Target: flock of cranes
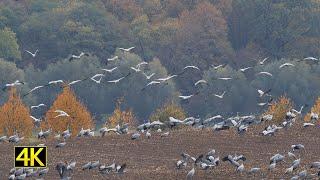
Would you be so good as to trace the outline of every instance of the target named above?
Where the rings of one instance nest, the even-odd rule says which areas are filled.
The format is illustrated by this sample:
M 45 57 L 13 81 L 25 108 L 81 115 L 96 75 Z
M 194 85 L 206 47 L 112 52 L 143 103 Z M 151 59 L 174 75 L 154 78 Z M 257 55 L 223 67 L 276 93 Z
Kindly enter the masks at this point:
M 220 114 L 206 119 L 189 117 L 182 120 L 172 117 L 166 122 L 154 121 L 141 124 L 134 129 L 129 130 L 129 124 L 119 125 L 113 128 L 102 127 L 99 131 L 100 136 L 103 137 L 108 133 L 114 133 L 119 135 L 131 133 L 131 140 L 136 141 L 140 139 L 143 135 L 148 139 L 152 138 L 152 134 L 157 135 L 163 138 L 170 136 L 170 129 L 182 126 L 187 126 L 202 130 L 203 129 L 211 129 L 214 131 L 228 130 L 234 128 L 241 134 L 246 132 L 251 125 L 262 124 L 267 121 L 272 122 L 273 116 L 269 114 L 258 118 L 252 115 L 246 116 L 237 116 L 224 119 Z M 300 151 L 305 151 L 305 146 L 301 144 L 293 144 L 287 154 L 276 154 L 270 158 L 270 162 L 268 166 L 267 170 L 271 172 L 275 170 L 278 164 L 285 160 L 286 155 L 289 159 L 293 159 L 292 165 L 285 170 L 284 174 L 290 174 L 295 175 L 291 179 L 296 179 L 308 177 L 320 177 L 320 173 L 312 174 L 308 174 L 306 169 L 295 174 L 294 173 L 299 166 L 301 161 Z M 193 167 L 186 175 L 186 179 L 192 179 L 192 176 L 196 173 L 196 169 L 205 170 L 217 168 L 221 162 L 219 157 L 213 148 L 205 155 L 201 154 L 195 158 L 185 153 L 181 153 L 182 159 L 176 162 L 176 169 L 186 168 L 189 163 Z M 221 159 L 222 162 L 228 162 L 234 167 L 236 172 L 253 176 L 263 172 L 261 167 L 252 167 L 247 169 L 245 165 L 246 158 L 242 155 L 228 155 Z M 259 135 L 266 136 L 272 136 L 278 131 L 283 129 L 290 128 L 303 108 L 302 106 L 299 111 L 293 109 L 287 112 L 285 120 L 279 125 L 268 125 Z M 83 170 L 97 169 L 99 173 L 107 175 L 113 172 L 117 174 L 125 173 L 126 163 L 119 165 L 114 164 L 108 165 L 100 164 L 99 160 L 86 163 L 80 168 Z M 37 176 L 42 177 L 48 172 L 48 169 L 42 170 L 31 170 L 27 168 L 22 170 L 13 168 L 10 172 L 9 179 L 23 179 L 29 177 L 33 177 Z M 61 162 L 57 164 L 57 169 L 61 179 L 67 179 L 71 177 L 75 168 L 76 161 L 69 163 L 63 163 Z M 71 138 L 71 131 L 68 129 L 59 134 L 54 135 L 54 139 L 58 140 L 55 148 L 64 148 L 67 144 L 67 139 Z M 77 138 L 86 137 L 88 138 L 96 136 L 94 129 L 82 129 L 77 134 Z M 6 141 L 13 143 L 18 143 L 25 138 L 14 135 L 9 137 L 4 136 L 0 137 L 0 143 Z M 311 122 L 315 122 L 319 120 L 318 114 L 312 114 L 310 123 L 303 123 L 303 128 L 311 128 L 315 125 Z M 49 129 L 45 131 L 41 130 L 38 134 L 38 139 L 46 139 L 54 133 Z M 311 169 L 320 169 L 320 162 L 315 162 L 310 165 Z M 45 146 L 45 144 L 40 144 L 37 146 Z M 72 166 L 72 168 L 67 167 Z
M 259 167 L 255 167 L 247 168 L 244 164 L 247 159 L 244 155 L 229 155 L 224 156 L 221 160 L 215 149 L 212 149 L 204 155 L 204 154 L 194 157 L 184 152 L 180 153 L 182 158 L 176 162 L 176 168 L 179 170 L 185 168 L 190 164 L 193 168 L 187 173 L 186 178 L 188 180 L 192 179 L 196 171 L 196 168 L 200 170 L 205 170 L 214 169 L 218 168 L 221 163 L 220 161 L 229 163 L 234 168 L 236 172 L 242 175 L 246 174 L 250 177 L 256 177 L 260 175 L 260 178 L 264 178 L 264 174 L 263 170 L 271 172 L 275 171 L 277 165 L 285 161 L 286 158 L 288 161 L 292 161 L 291 165 L 282 173 L 285 174 L 289 174 L 293 175 L 291 180 L 306 179 L 316 179 L 320 177 L 320 162 L 316 161 L 310 164 L 309 168 L 311 172 L 314 169 L 319 171 L 315 173 L 308 173 L 307 166 L 303 171 L 296 172 L 299 166 L 301 166 L 301 157 L 303 153 L 299 151 L 305 151 L 304 145 L 300 144 L 293 144 L 287 154 L 288 155 L 276 153 L 270 158 L 270 162 L 267 162 L 265 168 Z M 296 157 L 299 156 L 299 158 Z
M 170 135 L 170 131 L 168 129 L 180 126 L 189 126 L 198 129 L 210 128 L 214 131 L 226 130 L 235 128 L 239 134 L 245 133 L 251 125 L 263 124 L 265 122 L 272 122 L 273 118 L 272 113 L 259 117 L 253 115 L 241 116 L 237 116 L 226 118 L 221 115 L 216 115 L 205 119 L 189 117 L 182 120 L 170 116 L 167 122 L 156 121 L 143 123 L 131 131 L 129 131 L 129 124 L 118 125 L 113 128 L 103 127 L 97 131 L 102 137 L 111 132 L 115 133 L 119 135 L 132 133 L 131 138 L 134 142 L 144 135 L 150 139 L 153 133 L 158 134 L 164 138 Z M 186 168 L 190 163 L 192 168 L 186 175 L 186 179 L 192 179 L 197 169 L 205 170 L 218 167 L 220 163 L 220 159 L 215 150 L 211 149 L 206 155 L 201 154 L 196 158 L 191 156 L 186 153 L 181 153 L 182 159 L 176 162 L 176 169 Z M 121 77 L 106 82 L 116 84 L 128 77 L 133 73 L 142 73 L 149 82 L 140 90 L 143 91 L 147 88 L 160 84 L 164 84 L 171 80 L 180 76 L 190 70 L 201 71 L 199 67 L 192 65 L 185 66 L 182 71 L 175 74 L 168 75 L 167 77 L 155 78 L 156 73 L 146 74 L 141 67 L 149 65 L 147 62 L 142 62 L 129 68 L 130 72 Z M 92 76 L 68 82 L 64 80 L 57 80 L 51 81 L 46 84 L 35 87 L 22 96 L 24 97 L 43 88 L 58 85 L 74 85 L 83 81 L 90 80 L 95 83 L 100 84 L 107 73 L 110 74 L 118 70 L 118 67 L 113 67 L 109 69 L 100 69 L 105 73 L 98 73 Z M 290 128 L 292 125 L 301 114 L 305 106 L 303 106 L 298 110 L 292 109 L 286 113 L 285 118 L 281 124 L 273 124 L 266 127 L 259 135 L 270 136 L 283 129 Z M 114 162 L 110 165 L 102 165 L 99 160 L 86 163 L 80 168 L 83 170 L 97 169 L 101 174 L 109 174 L 113 172 L 119 174 L 125 173 L 126 163 L 118 164 Z M 236 172 L 254 175 L 262 171 L 260 167 L 253 167 L 247 170 L 244 164 L 246 158 L 242 155 L 228 155 L 221 159 L 222 162 L 228 162 L 235 167 Z M 25 168 L 18 169 L 14 168 L 9 172 L 9 179 L 23 179 L 36 176 L 43 177 L 48 173 L 49 169 L 36 170 Z M 72 177 L 73 171 L 76 167 L 76 161 L 69 163 L 60 162 L 56 165 L 56 169 L 61 179 L 68 179 Z M 54 139 L 58 140 L 55 147 L 62 148 L 67 145 L 67 141 L 71 136 L 73 132 L 67 129 L 60 134 L 55 134 Z M 271 89 L 264 90 L 258 89 L 259 98 L 270 97 L 266 102 L 258 103 L 258 106 L 266 107 L 272 104 L 272 100 Z M 277 154 L 270 158 L 269 171 L 273 171 L 279 163 L 285 159 L 285 155 Z M 11 143 L 18 143 L 25 139 L 17 134 L 9 137 L 5 136 L 0 137 L 0 143 L 7 141 Z M 82 129 L 77 133 L 77 137 L 92 137 L 96 136 L 94 129 Z M 312 111 L 310 122 L 302 124 L 306 128 L 314 126 L 319 119 L 319 115 Z M 295 152 L 305 148 L 302 144 L 292 145 L 292 150 L 288 152 L 288 158 L 296 158 Z M 301 160 L 299 157 L 293 161 L 291 166 L 284 173 L 293 173 L 300 164 Z M 309 175 L 320 177 L 320 173 L 316 174 L 309 174 L 304 170 L 293 176 L 292 179 L 306 178 Z M 46 139 L 53 134 L 51 129 L 44 131 L 41 129 L 37 136 L 40 139 Z M 15 82 L 4 85 L 3 90 L 12 87 L 25 85 L 27 83 L 16 80 Z M 186 101 L 201 93 L 198 91 L 191 94 L 177 96 L 183 101 Z M 63 117 L 71 116 L 63 110 L 58 109 L 53 112 L 57 114 L 54 118 Z M 84 56 L 91 56 L 87 53 L 82 52 L 78 55 L 73 55 L 68 59 L 71 61 L 82 58 Z M 288 62 L 279 66 L 279 69 L 289 68 L 296 65 Z M 258 76 L 273 76 L 270 72 L 262 71 L 255 74 Z M 227 91 L 224 91 L 213 95 L 217 98 L 223 99 Z M 302 60 L 318 63 L 320 59 L 308 57 Z M 36 125 L 40 123 L 43 119 L 30 116 Z M 193 85 L 208 84 L 206 80 L 200 79 Z M 228 81 L 234 79 L 231 77 L 218 77 L 217 80 Z M 34 59 L 40 51 L 37 49 L 34 53 L 26 50 Z M 320 162 L 314 162 L 310 167 L 320 169 Z M 29 108 L 36 109 L 47 106 L 42 103 Z M 118 55 L 107 59 L 108 62 L 119 60 Z M 254 67 L 245 67 L 238 70 L 244 73 Z M 226 63 L 212 67 L 216 70 L 225 67 Z M 134 47 L 118 49 L 124 52 L 130 52 Z M 258 63 L 262 66 L 267 63 L 268 57 Z M 46 144 L 39 144 L 40 147 Z
M 125 75 L 116 79 L 110 80 L 106 82 L 116 84 L 129 76 L 133 73 L 138 73 L 142 72 L 146 79 L 150 81 L 140 90 L 142 91 L 149 87 L 154 86 L 160 84 L 167 84 L 167 81 L 178 77 L 186 73 L 188 69 L 198 71 L 202 71 L 199 67 L 192 65 L 188 65 L 183 68 L 181 72 L 177 72 L 166 77 L 150 79 L 155 76 L 155 72 L 148 75 L 142 70 L 142 66 L 148 65 L 148 62 L 142 62 L 128 69 L 133 71 Z M 37 86 L 33 88 L 27 93 L 22 96 L 24 97 L 40 89 L 54 85 L 63 84 L 67 83 L 68 86 L 74 85 L 83 81 L 90 80 L 98 84 L 100 84 L 106 73 L 111 74 L 119 68 L 117 67 L 113 67 L 109 69 L 100 69 L 105 73 L 98 73 L 93 75 L 93 76 L 82 79 L 74 80 L 68 83 L 63 80 L 55 80 L 51 81 L 44 85 Z M 178 96 L 181 100 L 187 100 L 199 94 L 199 90 L 190 94 L 186 94 Z M 3 88 L 4 91 L 9 87 L 24 85 L 25 83 L 18 80 L 14 81 L 16 82 L 6 84 Z M 70 61 L 82 58 L 84 56 L 91 56 L 87 53 L 82 52 L 77 55 L 71 55 L 68 61 Z M 319 63 L 319 59 L 312 57 L 307 57 L 302 60 L 307 61 L 317 64 Z M 274 75 L 271 73 L 266 71 L 263 71 L 256 73 L 256 76 L 267 76 L 271 77 Z M 280 65 L 279 69 L 287 68 L 295 66 L 292 62 L 287 62 Z M 207 80 L 201 79 L 194 83 L 194 87 L 203 84 L 208 84 Z M 228 81 L 233 79 L 233 77 L 217 77 L 217 80 Z M 120 48 L 118 49 L 124 52 L 129 52 L 135 48 L 134 46 L 129 48 Z M 244 73 L 253 68 L 254 67 L 244 67 L 239 69 L 239 71 Z M 262 66 L 266 64 L 269 58 L 265 58 L 257 63 Z M 119 60 L 119 56 L 115 56 L 107 59 L 107 62 Z M 222 64 L 212 67 L 216 70 L 223 68 L 228 64 Z M 32 57 L 35 57 L 39 52 L 38 48 L 34 53 L 26 50 Z M 214 94 L 214 98 L 215 97 L 222 99 L 226 91 L 221 94 Z M 260 103 L 257 105 L 262 106 L 269 105 L 270 102 L 266 103 Z M 257 90 L 262 98 L 261 90 Z M 265 92 L 270 93 L 271 89 Z M 301 60 L 297 61 L 300 62 Z

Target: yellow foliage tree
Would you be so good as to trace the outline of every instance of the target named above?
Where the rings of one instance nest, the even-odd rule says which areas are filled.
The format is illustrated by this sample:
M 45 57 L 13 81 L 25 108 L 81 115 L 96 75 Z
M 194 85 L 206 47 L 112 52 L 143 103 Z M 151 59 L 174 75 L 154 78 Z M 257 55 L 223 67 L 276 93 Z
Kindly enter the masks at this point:
M 29 136 L 32 134 L 33 124 L 32 120 L 30 117 L 30 112 L 28 107 L 24 105 L 20 97 L 15 88 L 11 88 L 9 92 L 9 96 L 8 100 L 0 109 L 0 134 L 12 135 L 18 132 L 19 136 Z
M 162 107 L 157 109 L 150 117 L 150 121 L 155 121 L 160 120 L 158 121 L 164 122 L 168 121 L 170 116 L 179 119 L 184 119 L 186 118 L 186 114 L 184 110 L 178 105 L 173 102 L 169 102 L 165 104 Z
M 319 96 L 315 103 L 313 107 L 312 107 L 310 112 L 304 117 L 304 121 L 310 121 L 311 117 L 310 118 L 311 114 L 311 111 L 312 112 L 320 115 L 320 98 Z
M 292 101 L 288 98 L 285 96 L 281 96 L 278 100 L 269 107 L 265 114 L 269 114 L 273 115 L 273 121 L 279 123 L 283 121 L 285 117 L 287 112 L 292 109 L 293 105 Z
M 116 107 L 113 113 L 108 119 L 106 123 L 107 124 L 111 127 L 115 127 L 117 124 L 122 125 L 126 123 L 127 123 L 132 126 L 135 126 L 136 124 L 136 119 L 132 110 L 133 109 L 128 109 L 124 111 L 121 111 L 121 105 L 123 101 L 123 98 L 119 98 L 116 103 Z
M 85 128 L 92 128 L 94 125 L 92 117 L 90 113 L 87 109 L 76 97 L 75 93 L 71 90 L 69 86 L 65 86 L 61 94 L 59 94 L 47 113 L 46 114 L 46 120 L 42 124 L 42 128 L 51 128 L 55 132 L 61 132 L 69 128 L 71 131 L 73 136 L 77 135 L 81 128 L 87 129 Z M 67 113 L 70 116 L 64 116 L 56 117 L 60 114 L 54 111 L 61 110 Z

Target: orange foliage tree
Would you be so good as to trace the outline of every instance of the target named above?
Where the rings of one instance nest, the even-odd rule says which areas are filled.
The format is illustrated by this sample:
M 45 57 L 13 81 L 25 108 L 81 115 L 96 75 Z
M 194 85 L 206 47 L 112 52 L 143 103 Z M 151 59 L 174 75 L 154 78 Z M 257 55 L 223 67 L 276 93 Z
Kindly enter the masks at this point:
M 310 121 L 311 117 L 310 118 L 311 114 L 312 111 L 312 113 L 316 113 L 316 114 L 320 115 L 320 98 L 319 96 L 315 103 L 313 107 L 312 106 L 311 111 L 304 117 L 304 121 Z
M 24 105 L 20 97 L 15 88 L 11 88 L 9 92 L 9 96 L 8 100 L 0 109 L 0 134 L 12 135 L 16 133 L 17 133 L 21 136 L 29 136 L 32 134 L 33 124 L 32 120 L 30 117 L 30 112 L 28 107 Z
M 94 125 L 92 117 L 90 113 L 87 109 L 76 97 L 75 93 L 71 90 L 69 86 L 63 88 L 62 93 L 58 95 L 52 106 L 51 106 L 49 110 L 46 114 L 46 120 L 41 124 L 42 128 L 51 128 L 55 132 L 61 132 L 67 129 L 67 128 L 71 130 L 73 136 L 77 135 L 81 128 L 87 129 L 85 128 L 92 128 Z M 67 113 L 70 116 L 64 116 L 56 117 L 60 114 L 54 111 L 61 110 Z
M 265 114 L 269 114 L 273 115 L 273 121 L 279 123 L 283 121 L 285 117 L 287 112 L 292 109 L 293 105 L 292 101 L 288 98 L 285 96 L 281 96 L 278 100 L 269 107 Z
M 110 127 L 114 127 L 118 124 L 121 125 L 127 123 L 132 126 L 135 126 L 137 121 L 136 122 L 136 118 L 132 110 L 133 109 L 128 109 L 124 111 L 121 111 L 121 105 L 123 101 L 123 98 L 119 98 L 116 103 L 116 107 L 113 113 L 108 119 L 106 123 L 107 126 L 107 123 Z

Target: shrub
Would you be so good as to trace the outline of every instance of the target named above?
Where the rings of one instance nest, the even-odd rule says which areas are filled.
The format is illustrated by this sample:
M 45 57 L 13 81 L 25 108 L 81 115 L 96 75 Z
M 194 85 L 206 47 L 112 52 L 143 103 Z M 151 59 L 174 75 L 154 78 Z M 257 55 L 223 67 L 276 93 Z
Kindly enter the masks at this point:
M 74 136 L 76 135 L 78 131 L 82 128 L 92 128 L 94 124 L 93 123 L 92 117 L 90 113 L 87 109 L 76 97 L 74 93 L 70 88 L 71 87 L 67 86 L 65 88 L 64 86 L 62 93 L 58 95 L 52 106 L 51 106 L 49 110 L 46 114 L 46 120 L 42 125 L 43 128 L 51 128 L 55 132 L 61 132 L 69 128 Z M 55 112 L 57 110 L 61 110 L 65 112 L 70 116 L 68 117 L 64 116 L 60 117 L 55 117 L 59 114 Z
M 186 114 L 182 107 L 171 101 L 171 102 L 166 103 L 165 105 L 160 108 L 157 109 L 150 117 L 150 121 L 155 121 L 160 120 L 158 121 L 164 122 L 168 121 L 170 116 L 179 119 L 184 119 L 186 118 Z
M 310 121 L 311 112 L 313 112 L 311 113 L 315 113 L 319 115 L 320 115 L 320 98 L 319 96 L 315 103 L 313 107 L 312 107 L 310 112 L 306 114 L 305 118 L 304 116 L 304 121 Z
M 292 101 L 288 98 L 285 96 L 281 96 L 278 100 L 269 107 L 265 114 L 269 114 L 273 115 L 273 121 L 275 121 L 277 123 L 281 123 L 285 118 L 287 112 L 292 109 L 293 105 Z
M 120 125 L 126 124 L 127 123 L 132 126 L 135 126 L 137 121 L 136 122 L 136 118 L 132 110 L 133 109 L 128 109 L 124 111 L 121 111 L 121 105 L 123 101 L 123 98 L 119 98 L 116 103 L 116 107 L 114 111 L 110 117 L 108 117 L 108 119 L 106 123 L 107 124 L 111 127 L 114 127 L 119 124 Z
M 8 100 L 0 109 L 0 134 L 12 135 L 15 133 L 17 133 L 22 136 L 29 136 L 32 134 L 33 124 L 28 107 L 24 105 L 22 101 L 15 88 L 11 88 L 9 92 L 9 96 Z

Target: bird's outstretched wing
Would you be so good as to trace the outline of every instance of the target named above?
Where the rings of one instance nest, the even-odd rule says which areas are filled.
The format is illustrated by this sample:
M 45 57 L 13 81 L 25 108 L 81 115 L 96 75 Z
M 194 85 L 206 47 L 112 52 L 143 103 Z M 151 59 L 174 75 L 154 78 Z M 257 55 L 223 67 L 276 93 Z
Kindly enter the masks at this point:
M 24 51 L 28 53 L 31 55 L 33 55 L 33 53 L 27 50 Z

